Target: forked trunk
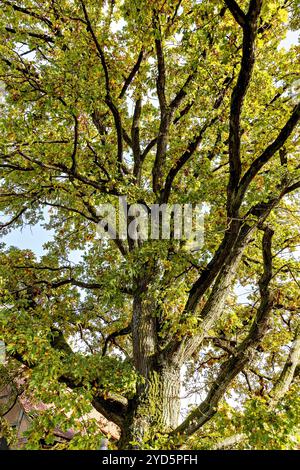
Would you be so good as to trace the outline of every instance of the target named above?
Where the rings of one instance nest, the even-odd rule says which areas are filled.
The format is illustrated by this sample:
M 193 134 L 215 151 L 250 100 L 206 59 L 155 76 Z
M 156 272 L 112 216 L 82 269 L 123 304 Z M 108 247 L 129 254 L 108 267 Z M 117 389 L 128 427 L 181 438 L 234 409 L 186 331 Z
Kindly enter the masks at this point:
M 180 369 L 167 360 L 160 357 L 157 345 L 156 315 L 151 307 L 151 303 L 145 296 L 137 296 L 134 301 L 133 312 L 133 323 L 132 334 L 135 365 L 137 371 L 141 378 L 138 385 L 136 397 L 130 401 L 126 420 L 119 445 L 120 449 L 143 448 L 145 442 L 153 440 L 158 432 L 163 433 L 175 428 L 178 423 L 180 408 Z

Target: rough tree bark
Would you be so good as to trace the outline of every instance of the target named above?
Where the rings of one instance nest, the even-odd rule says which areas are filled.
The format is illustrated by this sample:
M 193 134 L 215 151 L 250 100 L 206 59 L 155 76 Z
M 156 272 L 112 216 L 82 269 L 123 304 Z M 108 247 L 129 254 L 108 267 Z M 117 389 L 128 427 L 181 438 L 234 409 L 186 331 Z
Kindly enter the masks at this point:
M 139 376 L 136 396 L 128 404 L 127 414 L 122 429 L 122 437 L 119 444 L 120 448 L 139 448 L 145 440 L 154 436 L 156 432 L 168 432 L 175 428 L 178 424 L 180 408 L 180 367 L 160 353 L 157 323 L 157 313 L 152 301 L 148 294 L 147 276 L 137 279 L 138 291 L 134 298 L 133 305 L 132 334 L 135 367 Z

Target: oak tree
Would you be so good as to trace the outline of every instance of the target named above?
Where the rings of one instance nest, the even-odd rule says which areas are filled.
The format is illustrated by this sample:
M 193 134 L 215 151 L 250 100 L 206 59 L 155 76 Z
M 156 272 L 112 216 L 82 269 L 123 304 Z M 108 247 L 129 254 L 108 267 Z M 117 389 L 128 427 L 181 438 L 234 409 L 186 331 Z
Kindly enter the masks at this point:
M 95 420 L 81 418 L 93 407 L 120 427 L 119 448 L 295 448 L 300 411 L 299 386 L 300 337 L 299 332 L 299 199 L 300 177 L 297 125 L 300 115 L 300 106 L 297 98 L 299 46 L 283 47 L 282 42 L 288 32 L 299 28 L 299 5 L 297 1 L 281 0 L 133 0 L 1 0 L 0 78 L 3 85 L 0 122 L 1 235 L 28 225 L 44 224 L 51 237 L 41 258 L 34 255 L 34 245 L 25 250 L 2 245 L 0 274 L 1 286 L 0 334 L 7 347 L 8 367 L 25 373 L 29 393 L 50 406 L 34 421 L 28 436 L 28 448 L 38 448 L 41 438 L 52 443 L 54 426 L 77 431 L 68 448 L 97 448 L 100 435 Z M 95 229 L 101 219 L 96 208 L 105 202 L 117 207 L 119 197 L 127 197 L 127 204 L 204 204 L 206 209 L 203 247 L 189 251 L 184 240 L 150 238 L 98 240 Z M 179 414 L 183 396 L 197 394 L 197 404 Z M 80 251 L 81 257 L 72 262 L 72 253 Z

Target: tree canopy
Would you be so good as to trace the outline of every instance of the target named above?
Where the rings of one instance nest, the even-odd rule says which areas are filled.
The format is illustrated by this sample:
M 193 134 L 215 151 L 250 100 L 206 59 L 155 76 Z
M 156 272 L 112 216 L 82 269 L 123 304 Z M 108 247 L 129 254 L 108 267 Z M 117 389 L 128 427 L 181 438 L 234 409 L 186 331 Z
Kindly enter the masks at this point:
M 107 0 L 0 0 L 1 12 L 0 79 L 4 85 L 0 108 L 0 231 L 4 236 L 14 229 L 43 224 L 52 236 L 39 258 L 31 245 L 25 250 L 1 244 L 0 289 L 0 338 L 5 342 L 8 360 L 4 369 L 13 376 L 25 373 L 27 392 L 50 407 L 33 419 L 26 447 L 37 450 L 42 440 L 52 444 L 54 427 L 76 430 L 68 448 L 97 449 L 102 435 L 95 421 L 81 418 L 93 407 L 120 427 L 119 448 L 207 449 L 231 446 L 244 449 L 293 449 L 299 445 L 300 398 L 299 393 L 300 336 L 299 311 L 299 201 L 300 173 L 297 125 L 299 120 L 299 46 L 281 47 L 287 32 L 299 28 L 299 2 L 286 0 Z M 97 239 L 96 228 L 101 219 L 97 207 L 107 202 L 117 207 L 119 197 L 127 197 L 127 204 L 203 204 L 206 209 L 203 246 L 197 250 L 186 249 L 185 240 Z M 180 398 L 197 394 L 198 404 L 180 412 Z M 71 261 L 74 250 L 82 254 L 77 262 Z

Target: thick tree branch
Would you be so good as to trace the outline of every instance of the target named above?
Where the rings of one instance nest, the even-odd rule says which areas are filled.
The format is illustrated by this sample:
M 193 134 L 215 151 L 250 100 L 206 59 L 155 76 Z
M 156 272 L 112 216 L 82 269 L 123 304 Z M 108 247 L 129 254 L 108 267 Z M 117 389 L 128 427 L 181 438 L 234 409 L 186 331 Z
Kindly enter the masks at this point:
M 71 278 L 59 279 L 61 280 L 54 281 L 42 280 L 34 282 L 34 285 L 46 285 L 54 289 L 67 285 L 71 285 L 90 290 L 98 290 L 103 289 L 103 284 L 95 282 L 87 282 L 81 281 L 72 277 Z
M 108 194 L 119 195 L 119 193 L 113 189 L 107 189 L 104 181 L 100 183 L 92 180 L 83 175 L 77 171 L 72 172 L 65 164 L 61 163 L 54 163 L 48 164 L 27 155 L 18 148 L 18 153 L 25 159 L 30 162 L 46 170 L 51 170 L 63 172 L 72 178 L 76 179 L 87 185 L 99 190 L 101 192 Z
M 190 110 L 194 104 L 195 102 L 195 100 L 193 100 L 191 101 L 185 105 L 185 107 L 180 111 L 178 116 L 174 119 L 173 123 L 176 124 L 180 121 L 180 119 L 186 115 Z
M 281 130 L 276 138 L 264 151 L 260 156 L 255 159 L 240 181 L 237 198 L 237 203 L 240 204 L 247 189 L 249 185 L 254 178 L 265 164 L 273 157 L 276 152 L 282 148 L 296 127 L 300 119 L 300 102 L 295 107 L 290 117 L 284 126 Z
M 182 324 L 191 315 L 195 315 L 196 310 L 200 300 L 209 287 L 213 284 L 211 292 L 200 313 L 198 314 L 199 320 L 198 326 L 192 335 L 188 335 L 178 342 L 172 340 L 167 349 L 168 354 L 172 354 L 174 360 L 181 364 L 190 357 L 201 344 L 208 333 L 213 327 L 222 314 L 225 301 L 232 286 L 238 265 L 245 247 L 252 235 L 254 228 L 253 226 L 246 225 L 238 230 L 239 235 L 236 234 L 227 240 L 219 250 L 219 254 L 211 262 L 195 283 L 190 292 L 181 320 Z
M 189 85 L 194 79 L 196 75 L 198 69 L 194 69 L 188 76 L 183 85 L 177 93 L 173 100 L 170 102 L 169 109 L 171 114 L 171 118 L 182 102 L 185 97 L 186 97 L 188 93 L 187 89 Z
M 25 213 L 28 208 L 29 207 L 23 207 L 10 221 L 2 224 L 0 224 L 0 231 L 13 225 L 13 223 L 20 219 L 23 214 Z
M 229 449 L 241 443 L 247 439 L 247 435 L 245 434 L 239 433 L 241 434 L 236 434 L 226 438 L 218 442 L 214 445 L 213 450 L 224 450 Z
M 286 195 L 299 189 L 300 187 L 300 181 L 298 181 L 283 189 L 283 195 Z
M 76 172 L 77 168 L 76 156 L 77 152 L 78 142 L 78 120 L 76 116 L 74 116 L 74 138 L 73 151 L 71 157 L 72 161 L 72 165 L 70 171 L 73 175 Z
M 155 137 L 147 144 L 142 154 L 142 161 L 144 161 L 144 160 L 148 154 L 157 143 L 157 137 Z
M 217 410 L 218 404 L 223 397 L 226 391 L 236 377 L 254 357 L 256 348 L 268 330 L 269 316 L 272 308 L 273 300 L 269 287 L 272 276 L 272 257 L 271 246 L 273 231 L 267 227 L 264 232 L 262 247 L 263 251 L 264 266 L 264 270 L 259 282 L 259 286 L 261 297 L 261 301 L 255 318 L 248 334 L 244 340 L 236 349 L 235 353 L 221 367 L 221 369 L 216 379 L 212 385 L 204 401 L 193 411 L 188 416 L 179 427 L 172 432 L 173 435 L 181 434 L 189 436 L 196 432 L 202 426 L 213 417 Z
M 126 79 L 123 86 L 121 91 L 119 95 L 119 99 L 123 98 L 128 88 L 134 79 L 140 67 L 142 61 L 144 57 L 144 51 L 145 50 L 141 49 L 136 62 L 133 67 L 130 73 Z
M 288 390 L 295 376 L 296 370 L 300 363 L 300 324 L 298 324 L 295 333 L 293 342 L 285 364 L 279 378 L 270 393 L 270 397 L 271 405 L 274 406 L 285 394 Z
M 122 397 L 117 397 L 112 395 L 105 398 L 101 393 L 101 386 L 99 387 L 95 381 L 93 385 L 97 390 L 94 394 L 92 404 L 98 412 L 99 412 L 109 420 L 113 421 L 116 424 L 121 427 L 123 426 L 127 403 L 126 399 Z M 63 334 L 61 332 L 54 338 L 54 342 L 52 342 L 52 347 L 60 351 L 65 355 L 69 356 L 73 353 L 70 347 L 64 338 Z M 59 381 L 66 384 L 70 389 L 75 389 L 83 385 L 69 375 L 62 375 L 59 379 Z
M 166 75 L 164 54 L 161 33 L 161 29 L 157 12 L 153 18 L 153 25 L 155 37 L 155 46 L 157 62 L 157 68 L 158 72 L 156 84 L 157 88 L 157 93 L 159 101 L 160 106 L 162 113 L 165 113 L 167 109 L 167 103 L 165 91 L 166 81 Z
M 250 82 L 254 66 L 255 58 L 255 48 L 254 48 L 257 29 L 257 23 L 262 5 L 262 0 L 251 0 L 245 23 L 243 19 L 243 45 L 241 67 L 237 82 L 232 93 L 230 113 L 229 132 L 229 155 L 230 173 L 227 191 L 227 210 L 229 218 L 237 215 L 237 209 L 235 203 L 235 197 L 241 174 L 241 116 L 243 104 Z M 241 16 L 238 12 L 236 2 L 228 2 L 237 16 Z
M 246 23 L 246 15 L 239 6 L 235 0 L 224 0 L 225 3 L 228 8 L 237 22 L 241 27 L 244 27 Z
M 123 155 L 123 129 L 121 117 L 119 112 L 117 108 L 112 99 L 111 92 L 110 80 L 109 75 L 108 68 L 104 52 L 100 44 L 92 26 L 85 4 L 82 0 L 81 3 L 84 14 L 85 19 L 97 50 L 98 55 L 100 59 L 104 73 L 105 78 L 105 82 L 106 94 L 105 101 L 113 116 L 117 135 L 117 161 L 120 169 L 122 169 Z
M 222 314 L 223 310 L 223 306 L 233 281 L 237 266 L 240 260 L 246 246 L 251 238 L 253 233 L 257 228 L 262 225 L 272 210 L 277 206 L 280 201 L 286 194 L 287 188 L 283 187 L 279 195 L 275 197 L 271 197 L 268 201 L 254 206 L 250 209 L 243 219 L 233 220 L 225 234 L 223 240 L 211 261 L 202 272 L 192 287 L 181 318 L 183 324 L 190 314 L 195 315 L 196 309 L 207 290 L 212 286 L 212 290 L 199 315 L 199 329 L 195 331 L 193 335 L 188 335 L 179 341 L 171 340 L 169 344 L 165 347 L 165 354 L 172 356 L 174 361 L 180 364 L 187 360 L 200 345 L 208 332 Z M 254 223 L 248 224 L 247 220 L 254 217 L 258 219 Z
M 132 146 L 134 161 L 134 166 L 133 173 L 136 178 L 138 184 L 139 184 L 141 173 L 141 158 L 140 137 L 140 133 L 139 124 L 141 113 L 142 105 L 142 101 L 140 97 L 136 101 L 135 106 L 134 113 L 132 121 L 131 136 Z
M 107 336 L 106 340 L 105 341 L 102 353 L 103 357 L 106 354 L 108 346 L 108 344 L 114 340 L 116 338 L 120 336 L 124 336 L 130 334 L 132 330 L 132 326 L 131 324 L 126 327 L 120 330 L 114 332 Z
M 7 27 L 6 26 L 5 30 L 10 33 L 14 34 L 18 34 L 27 35 L 27 36 L 42 40 L 50 43 L 54 43 L 55 42 L 53 38 L 47 34 L 35 32 L 24 30 L 16 30 L 15 28 Z
M 199 133 L 189 145 L 187 149 L 177 161 L 169 171 L 168 175 L 167 175 L 165 184 L 163 189 L 161 193 L 160 202 L 161 204 L 167 202 L 169 198 L 173 182 L 179 172 L 182 168 L 194 154 L 203 138 L 205 131 L 210 127 L 217 121 L 218 117 L 215 117 L 208 121 L 207 121 L 201 129 Z
M 186 151 L 181 156 L 169 171 L 169 172 L 166 178 L 165 184 L 161 192 L 160 203 L 165 203 L 168 201 L 172 187 L 173 182 L 177 175 L 185 164 L 187 163 L 197 149 L 207 129 L 213 125 L 218 120 L 218 116 L 215 116 L 204 124 L 200 130 L 199 134 L 191 141 Z M 176 109 L 180 104 L 182 100 L 187 94 L 186 88 L 189 83 L 194 77 L 196 72 L 192 72 L 189 76 L 184 85 L 171 103 L 170 109 Z M 214 110 L 219 109 L 224 99 L 226 92 L 229 88 L 233 80 L 234 75 L 226 77 L 223 83 L 223 88 L 220 92 L 214 104 Z M 179 119 L 181 117 L 187 113 L 193 104 L 193 102 L 187 105 L 182 111 L 179 118 L 175 118 L 173 122 L 175 124 Z
M 152 184 L 154 193 L 158 192 L 161 186 L 162 169 L 166 156 L 170 119 L 170 112 L 168 106 L 165 92 L 166 80 L 166 75 L 164 55 L 158 14 L 155 12 L 153 19 L 153 26 L 155 37 L 155 45 L 158 73 L 156 83 L 157 92 L 160 108 L 160 125 L 157 140 L 157 147 L 155 160 L 152 171 Z

